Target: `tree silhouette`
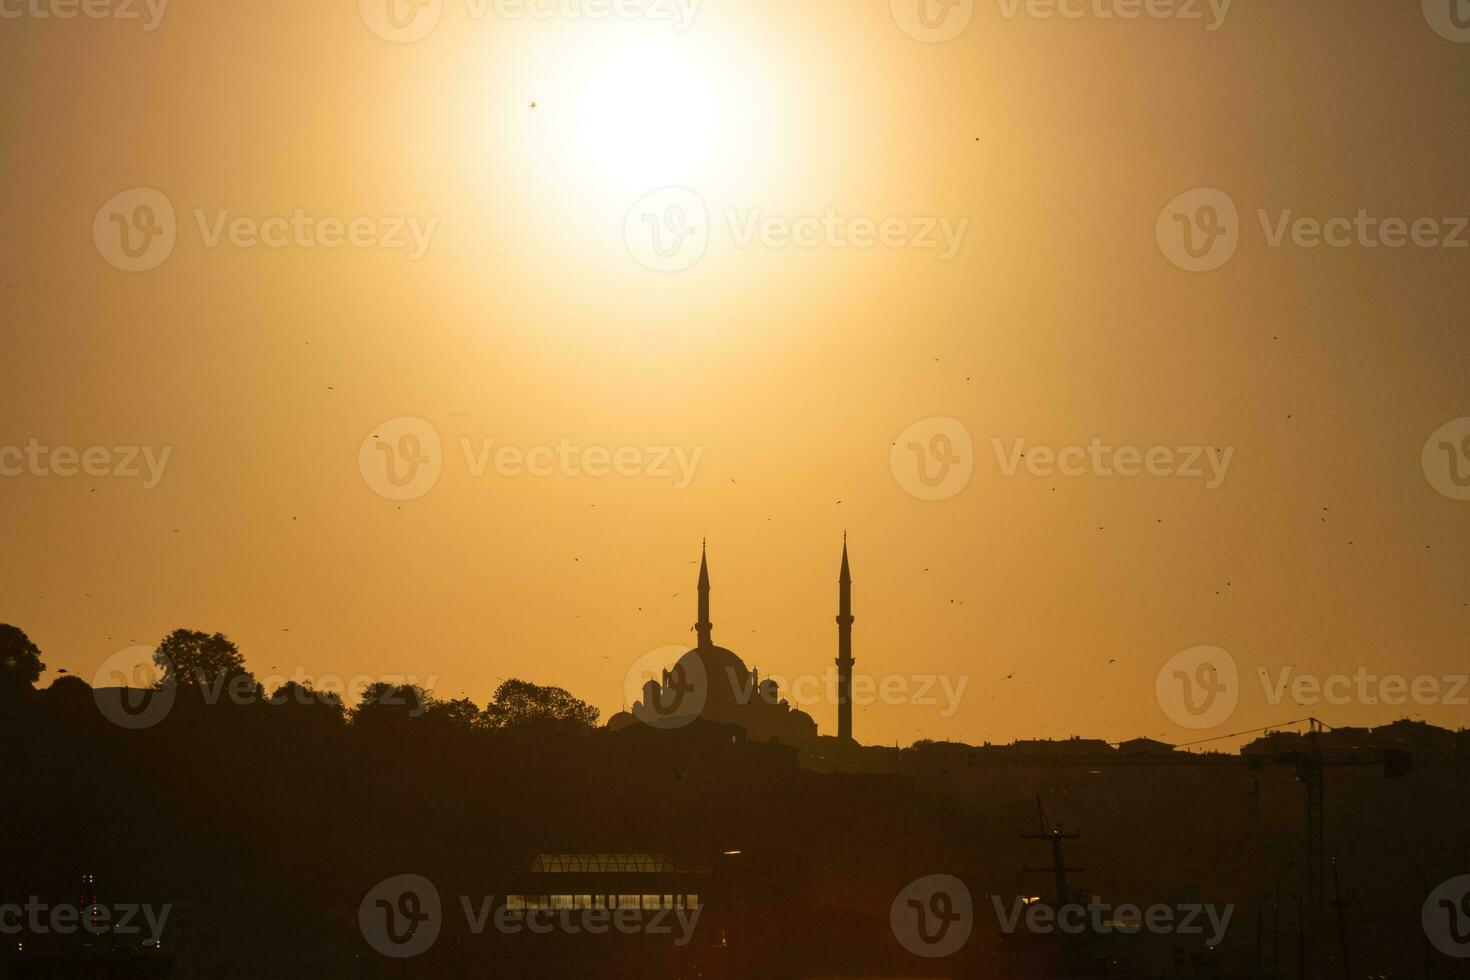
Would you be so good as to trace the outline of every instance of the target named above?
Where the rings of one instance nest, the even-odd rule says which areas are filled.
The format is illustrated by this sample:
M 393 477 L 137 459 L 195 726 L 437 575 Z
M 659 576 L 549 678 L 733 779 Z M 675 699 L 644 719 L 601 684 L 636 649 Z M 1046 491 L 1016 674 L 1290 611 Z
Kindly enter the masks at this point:
M 0 624 L 0 697 L 8 697 L 31 690 L 46 666 L 40 659 L 41 651 L 20 628 L 7 624 Z
M 565 729 L 587 729 L 596 726 L 599 711 L 558 686 L 542 686 L 513 678 L 502 683 L 495 693 L 494 699 L 486 708 L 482 718 L 484 727 L 496 730 L 514 730 L 540 728 Z
M 345 710 L 341 697 L 333 691 L 316 691 L 309 682 L 301 683 L 287 681 L 279 687 L 269 699 L 270 704 L 285 711 L 291 718 L 310 719 L 325 724 L 341 724 L 345 719 Z
M 408 721 L 425 714 L 434 703 L 433 698 L 422 688 L 416 685 L 395 685 L 385 682 L 376 682 L 364 690 L 361 700 L 352 713 L 353 726 L 365 728 L 380 728 Z
M 474 702 L 466 698 L 439 701 L 435 700 L 430 703 L 425 717 L 448 728 L 465 730 L 480 727 L 483 714 Z
M 182 688 L 202 688 L 219 689 L 242 678 L 247 679 L 250 687 L 255 688 L 254 679 L 245 668 L 243 659 L 234 643 L 221 633 L 208 634 L 202 631 L 175 629 L 156 648 L 153 659 L 163 673 L 163 682 L 175 684 Z

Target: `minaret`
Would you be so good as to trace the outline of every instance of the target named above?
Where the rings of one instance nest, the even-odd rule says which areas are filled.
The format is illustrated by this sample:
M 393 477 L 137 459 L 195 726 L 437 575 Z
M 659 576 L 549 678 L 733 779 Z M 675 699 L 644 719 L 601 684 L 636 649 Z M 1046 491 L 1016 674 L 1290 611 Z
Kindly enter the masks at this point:
M 838 671 L 838 739 L 843 742 L 852 742 L 852 708 L 851 701 L 853 660 L 851 646 L 851 631 L 854 618 L 851 611 L 851 585 L 845 532 L 839 583 L 839 613 L 836 618 L 838 629 L 838 655 L 835 661 Z
M 710 588 L 705 549 L 705 542 L 702 541 L 701 560 L 698 582 L 698 611 L 699 619 L 695 626 L 698 638 L 698 648 L 706 648 L 712 646 L 711 634 L 712 624 L 709 620 L 709 596 Z

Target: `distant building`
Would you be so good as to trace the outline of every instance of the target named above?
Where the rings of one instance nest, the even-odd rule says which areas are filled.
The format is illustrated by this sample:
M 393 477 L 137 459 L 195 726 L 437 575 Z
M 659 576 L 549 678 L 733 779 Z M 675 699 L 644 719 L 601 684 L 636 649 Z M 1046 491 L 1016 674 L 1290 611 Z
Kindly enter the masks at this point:
M 1174 752 L 1175 748 L 1172 744 L 1145 737 L 1139 737 L 1121 742 L 1118 746 L 1119 753 L 1126 756 L 1153 754 L 1162 754 Z

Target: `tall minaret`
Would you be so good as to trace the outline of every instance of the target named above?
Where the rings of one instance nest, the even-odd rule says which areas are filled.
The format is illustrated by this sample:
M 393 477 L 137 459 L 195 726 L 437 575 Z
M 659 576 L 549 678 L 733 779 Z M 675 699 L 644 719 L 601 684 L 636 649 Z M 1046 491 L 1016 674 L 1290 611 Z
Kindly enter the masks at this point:
M 712 646 L 711 634 L 712 624 L 709 620 L 709 596 L 710 588 L 705 549 L 705 542 L 702 541 L 701 560 L 698 582 L 698 611 L 699 619 L 695 626 L 698 638 L 698 647 L 705 648 Z
M 839 613 L 836 618 L 838 629 L 838 655 L 835 661 L 838 671 L 838 739 L 843 742 L 852 741 L 852 708 L 851 701 L 853 660 L 851 646 L 851 631 L 854 618 L 851 611 L 851 585 L 845 532 L 839 583 Z

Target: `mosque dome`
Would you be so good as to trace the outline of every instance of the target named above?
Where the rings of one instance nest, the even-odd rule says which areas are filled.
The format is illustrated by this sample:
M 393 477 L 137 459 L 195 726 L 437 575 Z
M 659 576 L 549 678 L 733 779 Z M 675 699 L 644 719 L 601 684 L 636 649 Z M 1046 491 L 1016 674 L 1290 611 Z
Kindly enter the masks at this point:
M 715 722 L 737 724 L 756 740 L 815 738 L 818 728 L 810 715 L 782 699 L 782 693 L 773 679 L 760 679 L 758 671 L 750 669 L 738 654 L 713 642 L 709 600 L 710 588 L 707 561 L 702 551 L 698 584 L 698 619 L 693 626 L 699 641 L 662 672 L 662 682 L 657 677 L 645 680 L 640 697 L 631 710 L 619 712 L 607 721 L 607 729 L 620 730 L 641 722 L 656 728 L 679 728 L 697 718 Z M 844 543 L 841 576 L 839 629 L 846 632 L 851 626 L 847 556 Z M 852 662 L 845 638 L 840 641 L 838 671 L 849 679 Z M 850 702 L 839 705 L 839 720 L 844 736 L 850 739 Z
M 751 690 L 750 672 L 741 658 L 727 648 L 710 645 L 691 649 L 680 657 L 677 667 L 682 668 L 685 682 L 702 686 L 706 694 L 707 703 L 711 706 L 724 706 L 748 701 Z

